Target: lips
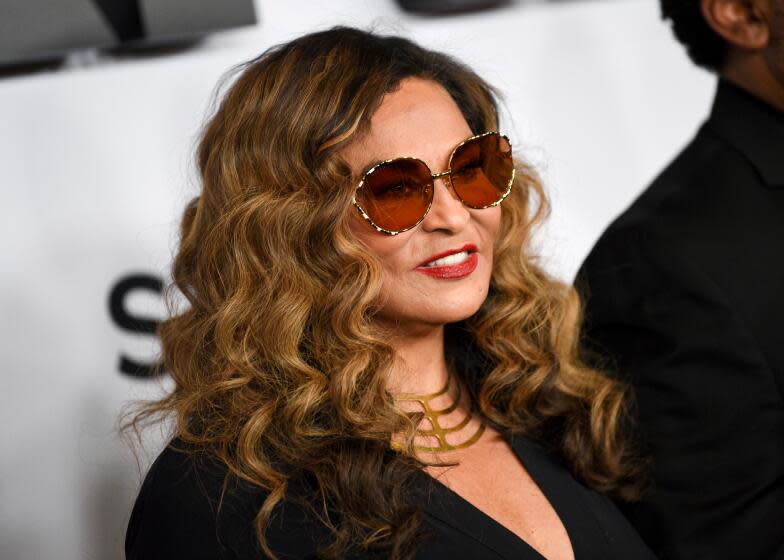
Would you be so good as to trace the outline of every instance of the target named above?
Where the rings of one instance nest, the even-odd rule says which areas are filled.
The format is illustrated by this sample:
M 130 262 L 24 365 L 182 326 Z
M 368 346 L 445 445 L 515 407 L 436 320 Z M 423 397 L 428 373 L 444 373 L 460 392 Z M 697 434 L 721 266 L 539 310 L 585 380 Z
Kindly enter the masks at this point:
M 434 261 L 447 257 L 451 255 L 463 252 L 476 253 L 478 250 L 477 246 L 471 243 L 468 243 L 461 247 L 456 248 L 432 255 L 425 260 L 418 264 L 417 267 L 423 267 Z
M 444 279 L 455 279 L 464 277 L 469 275 L 477 268 L 478 260 L 477 247 L 473 244 L 467 244 L 462 247 L 457 248 L 440 253 L 432 255 L 416 267 L 415 271 L 429 276 Z

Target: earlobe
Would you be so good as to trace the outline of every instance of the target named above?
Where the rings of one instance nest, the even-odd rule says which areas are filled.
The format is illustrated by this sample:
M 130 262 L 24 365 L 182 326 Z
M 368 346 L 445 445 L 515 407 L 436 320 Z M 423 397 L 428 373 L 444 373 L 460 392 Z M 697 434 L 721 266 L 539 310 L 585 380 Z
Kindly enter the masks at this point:
M 710 27 L 730 44 L 741 49 L 752 51 L 762 50 L 767 47 L 770 38 L 769 21 L 770 14 L 766 4 L 767 0 L 701 0 L 701 8 L 703 16 Z

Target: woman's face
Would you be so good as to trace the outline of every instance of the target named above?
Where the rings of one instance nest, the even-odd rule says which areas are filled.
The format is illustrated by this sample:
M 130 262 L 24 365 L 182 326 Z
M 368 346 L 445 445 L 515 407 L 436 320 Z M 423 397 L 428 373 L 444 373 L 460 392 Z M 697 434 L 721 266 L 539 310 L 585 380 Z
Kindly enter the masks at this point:
M 384 269 L 379 319 L 399 330 L 413 331 L 462 320 L 474 314 L 487 297 L 493 262 L 493 247 L 500 226 L 501 210 L 499 206 L 479 210 L 468 208 L 459 200 L 444 179 L 436 179 L 433 203 L 429 213 L 417 227 L 394 236 L 379 233 L 353 208 L 351 226 L 354 233 L 379 259 Z M 471 136 L 472 132 L 458 107 L 446 90 L 435 82 L 416 78 L 402 80 L 399 89 L 386 95 L 371 120 L 369 132 L 345 148 L 342 154 L 357 176 L 374 163 L 402 156 L 416 157 L 424 161 L 435 174 L 446 170 L 449 156 L 456 145 Z M 443 266 L 426 266 L 445 253 L 455 253 L 449 261 L 436 263 Z

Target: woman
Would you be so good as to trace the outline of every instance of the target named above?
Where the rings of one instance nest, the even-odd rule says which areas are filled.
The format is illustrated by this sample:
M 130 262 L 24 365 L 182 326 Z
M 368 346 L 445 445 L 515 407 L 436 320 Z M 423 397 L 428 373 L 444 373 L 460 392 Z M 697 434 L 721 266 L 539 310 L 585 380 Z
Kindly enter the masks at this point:
M 547 277 L 528 248 L 532 225 L 545 213 L 541 187 L 530 168 L 512 159 L 510 142 L 499 132 L 493 90 L 465 65 L 402 39 L 337 27 L 275 47 L 245 65 L 207 126 L 197 153 L 204 191 L 185 211 L 173 280 L 190 304 L 161 325 L 164 360 L 176 384 L 171 395 L 143 410 L 137 421 L 172 412 L 178 434 L 148 472 L 130 521 L 125 548 L 129 558 L 645 558 L 651 555 L 604 494 L 633 498 L 636 472 L 621 436 L 624 396 L 620 385 L 581 363 L 577 352 L 579 309 L 573 290 Z

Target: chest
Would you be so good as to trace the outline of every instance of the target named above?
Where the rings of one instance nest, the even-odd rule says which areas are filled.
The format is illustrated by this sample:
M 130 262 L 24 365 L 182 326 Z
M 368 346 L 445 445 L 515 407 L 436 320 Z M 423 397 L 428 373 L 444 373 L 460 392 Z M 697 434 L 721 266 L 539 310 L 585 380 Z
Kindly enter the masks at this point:
M 517 456 L 505 441 L 491 436 L 481 444 L 472 447 L 461 455 L 458 465 L 450 467 L 427 467 L 426 472 L 443 484 L 465 501 L 527 543 L 546 558 L 572 560 L 574 556 L 568 534 L 559 516 L 541 489 Z

